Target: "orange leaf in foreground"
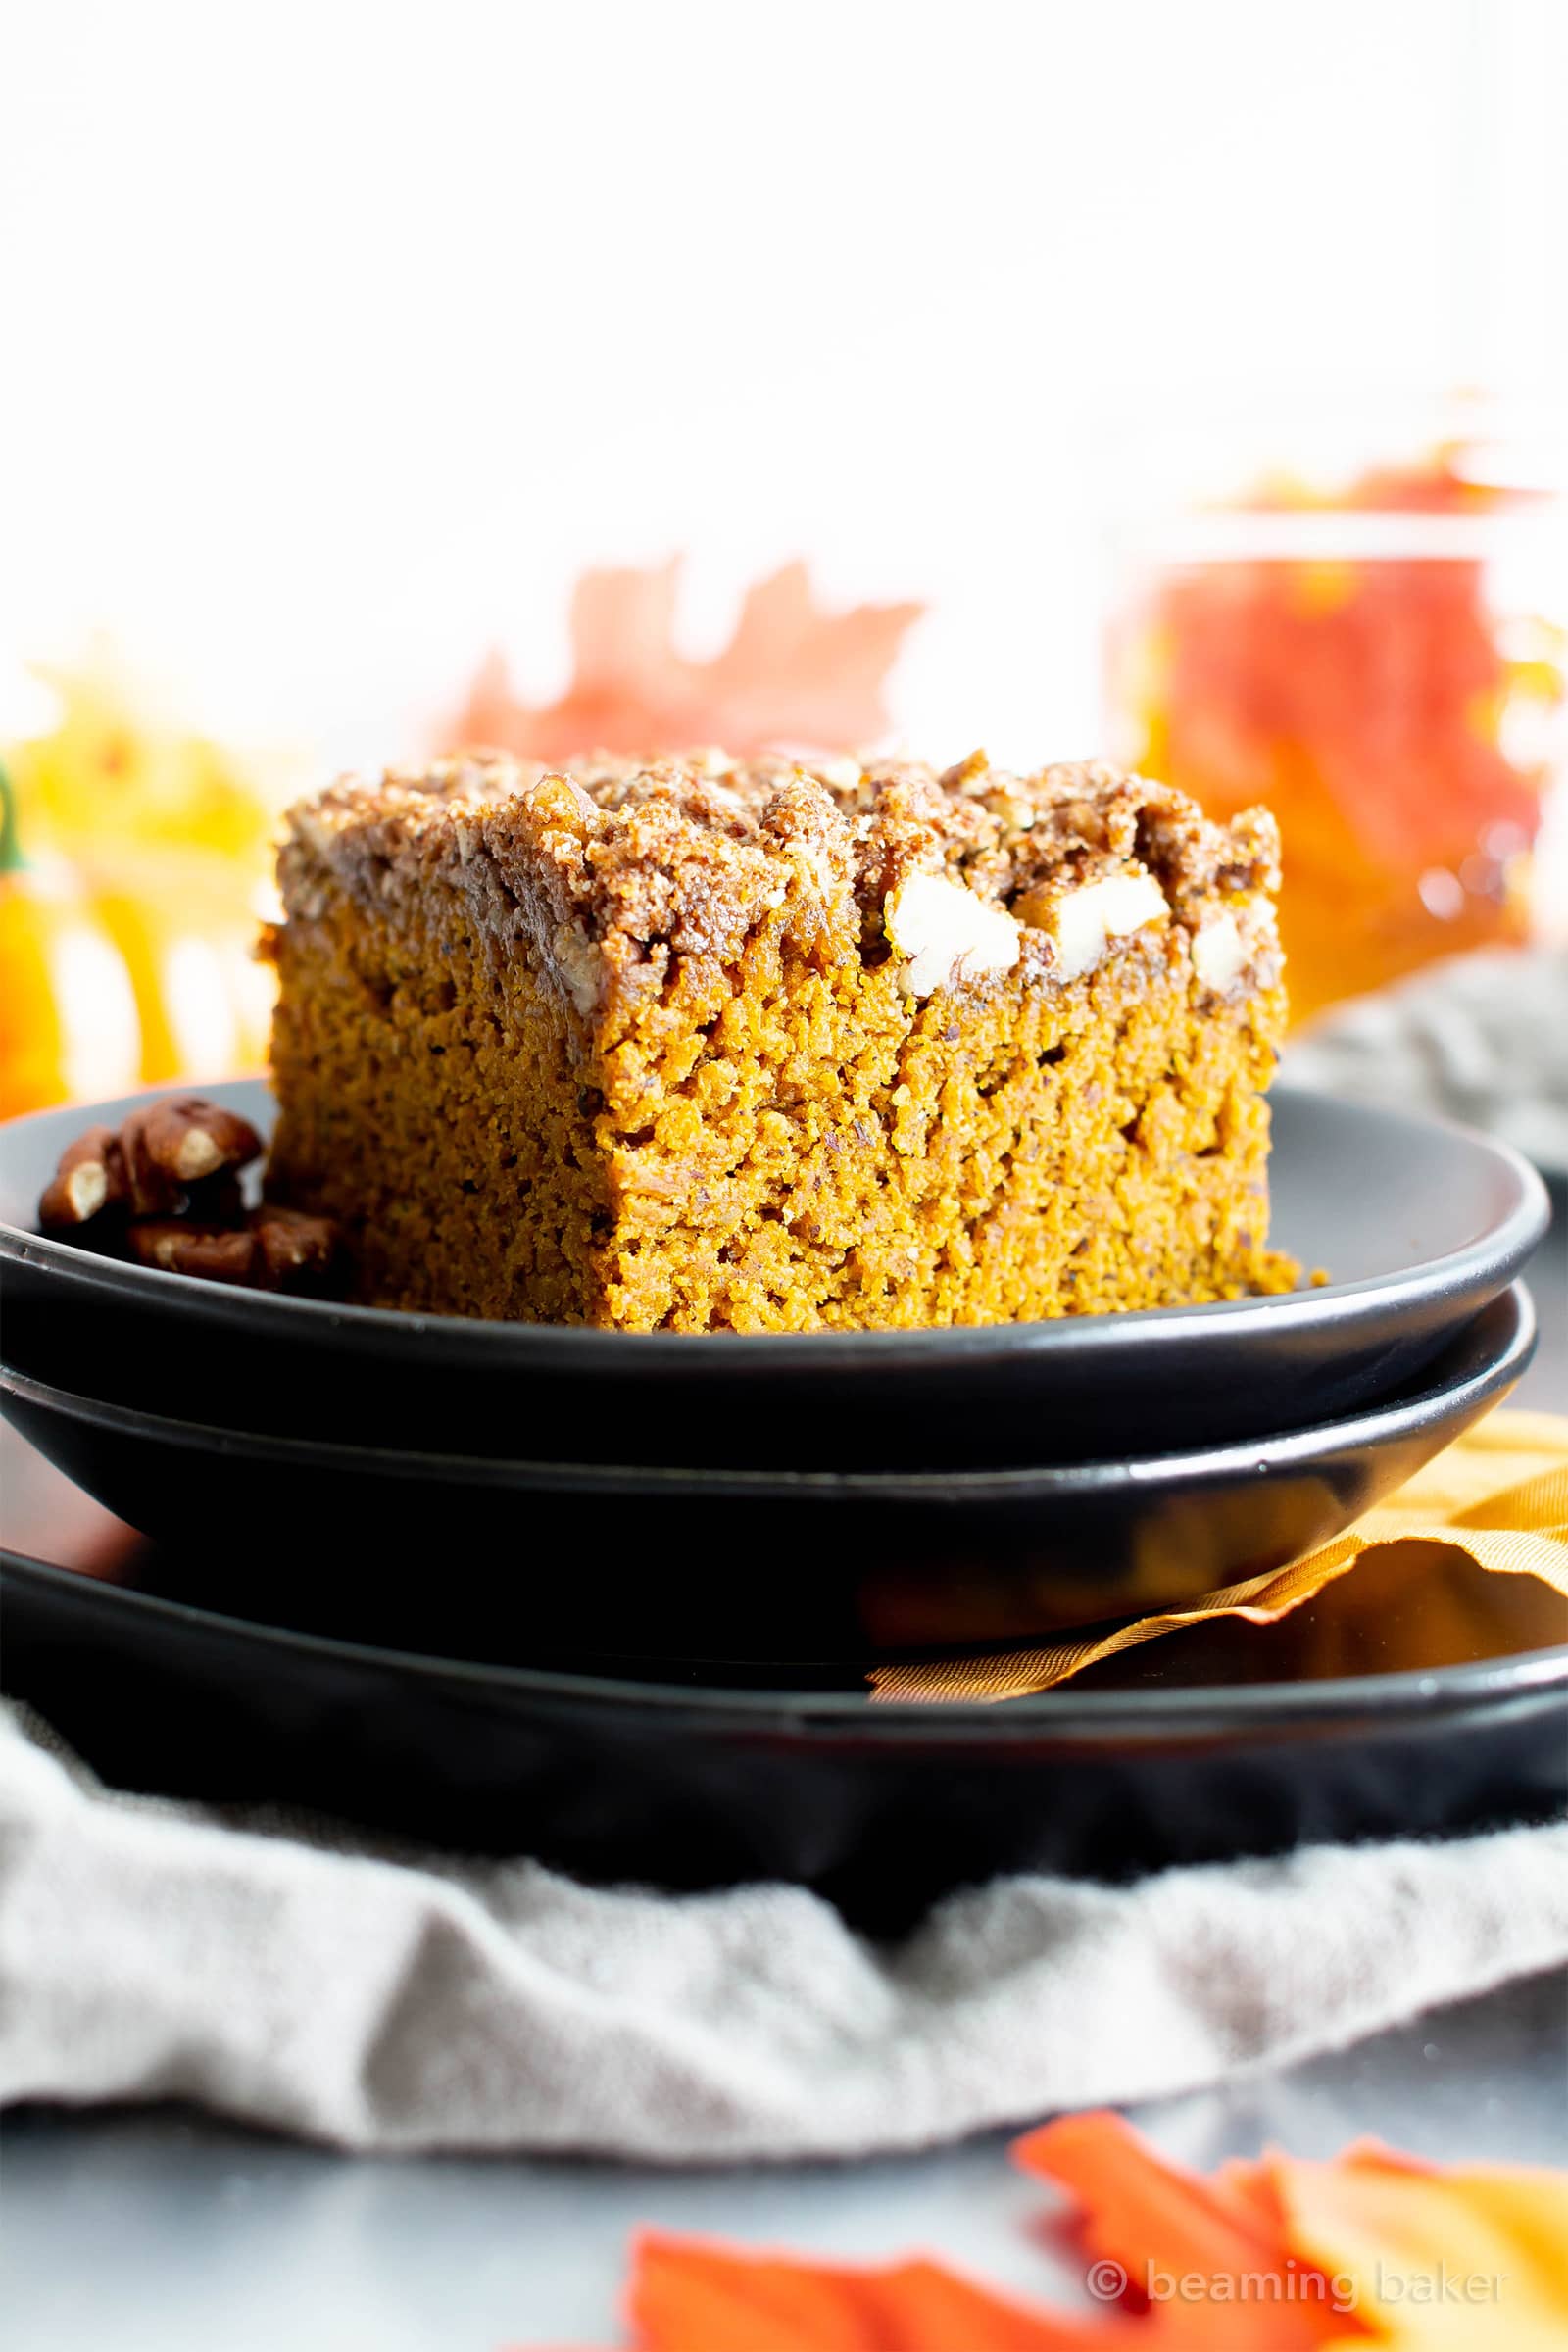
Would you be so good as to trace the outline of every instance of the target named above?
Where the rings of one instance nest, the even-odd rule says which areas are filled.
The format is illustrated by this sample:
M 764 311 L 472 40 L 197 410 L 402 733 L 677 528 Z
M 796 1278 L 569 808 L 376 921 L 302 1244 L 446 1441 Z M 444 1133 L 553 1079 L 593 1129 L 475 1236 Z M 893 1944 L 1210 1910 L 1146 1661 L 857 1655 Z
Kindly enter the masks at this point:
M 1146 2332 L 1012 2304 L 927 2259 L 877 2269 L 805 2263 L 795 2258 L 746 2255 L 717 2245 L 649 2233 L 638 2244 L 629 2306 L 639 2352 L 1131 2352 Z
M 1076 2234 L 1092 2258 L 1121 2268 L 1136 2294 L 1150 2297 L 1148 2344 L 1202 2346 L 1202 2352 L 1285 2352 L 1358 2339 L 1370 2333 L 1334 2294 L 1328 2275 L 1293 2247 L 1271 2182 L 1255 2168 L 1231 2166 L 1209 2180 L 1163 2160 L 1119 2115 L 1099 2110 L 1062 2118 L 1013 2143 L 1014 2161 L 1064 2188 L 1076 2207 Z
M 834 615 L 817 608 L 804 564 L 792 564 L 748 591 L 732 642 L 710 662 L 688 662 L 675 648 L 673 631 L 678 565 L 589 571 L 578 581 L 571 608 L 573 679 L 564 697 L 547 706 L 529 705 L 515 695 L 502 655 L 488 656 L 447 739 L 450 748 L 482 744 L 552 761 L 598 749 L 632 755 L 713 744 L 739 755 L 782 745 L 848 751 L 875 741 L 890 723 L 882 691 L 904 636 L 923 609 L 917 604 L 858 607 Z
M 1297 2352 L 1375 2344 L 1396 2352 L 1555 2352 L 1568 2343 L 1568 2175 L 1521 2170 L 1435 2168 L 1369 2144 L 1323 2164 L 1271 2155 L 1256 2163 L 1230 2162 L 1205 2179 L 1165 2161 L 1116 2114 L 1096 2112 L 1063 2118 L 1014 2143 L 1014 2159 L 1067 2193 L 1090 2290 L 1107 2296 L 1103 2311 L 1084 2316 L 1010 2301 L 926 2258 L 882 2268 L 849 2268 L 648 2232 L 637 2244 L 627 2309 L 636 2352 Z

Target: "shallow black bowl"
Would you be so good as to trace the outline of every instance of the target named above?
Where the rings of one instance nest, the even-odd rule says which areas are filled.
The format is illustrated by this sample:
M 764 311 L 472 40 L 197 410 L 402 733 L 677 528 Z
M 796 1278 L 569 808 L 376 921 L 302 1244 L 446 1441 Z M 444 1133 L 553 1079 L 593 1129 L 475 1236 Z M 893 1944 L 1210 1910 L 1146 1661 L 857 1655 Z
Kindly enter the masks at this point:
M 521 1459 L 867 1469 L 1082 1460 L 1220 1443 L 1344 1416 L 1416 1376 L 1457 1327 L 1509 1284 L 1548 1222 L 1547 1199 L 1537 1175 L 1508 1149 L 1449 1125 L 1281 1090 L 1275 1098 L 1274 1202 L 1277 1240 L 1335 1282 L 1279 1298 L 988 1328 L 809 1336 L 633 1335 L 431 1317 L 267 1298 L 116 1262 L 28 1232 L 38 1194 L 65 1143 L 94 1116 L 118 1119 L 130 1102 L 40 1115 L 0 1127 L 0 1220 L 9 1362 L 47 1384 L 169 1415 L 250 1430 Z M 271 1102 L 259 1081 L 207 1090 L 268 1128 Z
M 1031 1639 L 1071 1624 L 1182 1604 L 1200 1592 L 1269 1571 L 1335 1536 L 1456 1436 L 1521 1376 L 1536 1343 L 1529 1294 L 1517 1285 L 1467 1323 L 1423 1376 L 1392 1401 L 1354 1416 L 1231 1446 L 1013 1470 L 863 1473 L 660 1469 L 383 1451 L 176 1421 L 58 1390 L 0 1367 L 0 1408 L 36 1447 L 110 1510 L 192 1561 L 194 1596 L 222 1604 L 226 1594 L 302 1585 L 317 1627 L 355 1636 L 534 1659 L 552 1645 L 774 1659 L 846 1651 L 865 1655 Z
M 0 1476 L 14 1536 L 48 1554 L 5 1563 L 3 1678 L 114 1785 L 209 1800 L 302 1806 L 467 1852 L 526 1853 L 588 1877 L 693 1888 L 767 1877 L 813 1884 L 869 1929 L 897 1930 L 943 1890 L 1008 1869 L 1046 1868 L 1109 1880 L 1165 1864 L 1278 1851 L 1303 1840 L 1451 1832 L 1558 1810 L 1568 1792 L 1568 1606 L 1532 1577 L 1487 1576 L 1450 1549 L 1408 1545 L 1376 1554 L 1272 1628 L 1227 1620 L 1147 1644 L 1038 1697 L 994 1706 L 872 1704 L 853 1656 L 780 1670 L 663 1661 L 648 1676 L 608 1657 L 550 1672 L 396 1646 L 399 1584 L 422 1587 L 426 1634 L 461 1643 L 468 1630 L 439 1612 L 444 1561 L 408 1550 L 376 1563 L 360 1643 L 313 1633 L 309 1578 L 284 1574 L 250 1592 L 224 1580 L 226 1527 L 206 1530 L 206 1607 L 185 1599 L 198 1567 L 117 1532 L 13 1433 L 0 1428 Z

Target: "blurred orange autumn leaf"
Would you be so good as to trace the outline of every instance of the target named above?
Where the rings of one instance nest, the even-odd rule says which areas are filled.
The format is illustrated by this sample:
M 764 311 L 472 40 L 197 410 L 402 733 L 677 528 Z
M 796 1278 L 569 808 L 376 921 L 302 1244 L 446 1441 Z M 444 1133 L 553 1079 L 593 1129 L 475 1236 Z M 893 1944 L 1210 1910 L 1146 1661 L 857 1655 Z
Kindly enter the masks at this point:
M 638 2242 L 628 2302 L 635 2343 L 651 2352 L 1102 2352 L 1119 2339 L 1092 2319 L 1080 2323 L 1006 2301 L 931 2260 L 920 2260 L 874 2270 L 810 2265 L 781 2257 L 756 2257 L 721 2247 L 651 2233 Z
M 53 727 L 6 747 L 0 830 L 0 1117 L 69 1100 L 110 1097 L 172 1078 L 220 1078 L 265 1061 L 271 994 L 270 976 L 253 960 L 257 897 L 270 867 L 273 810 L 288 778 L 281 766 L 220 746 L 162 710 L 101 637 L 77 665 L 34 671 L 56 694 L 60 712 Z
M 1367 2143 L 1324 2164 L 1272 2155 L 1200 2177 L 1165 2161 L 1117 2115 L 1099 2112 L 1064 2118 L 1014 2143 L 1015 2161 L 1066 2192 L 1072 2203 L 1071 2232 L 1086 2261 L 1086 2283 L 1105 2300 L 1102 2312 L 1070 2313 L 1008 2299 L 926 2257 L 881 2268 L 822 2264 L 648 2231 L 636 2241 L 626 2308 L 635 2352 L 1249 2352 L 1380 2344 L 1396 2352 L 1456 2352 L 1506 2343 L 1510 2352 L 1545 2352 L 1568 2341 L 1568 2175 L 1515 2169 L 1439 2169 Z
M 815 603 L 805 564 L 794 563 L 748 590 L 731 643 L 710 662 L 690 662 L 677 651 L 673 636 L 679 565 L 675 561 L 659 567 L 585 572 L 574 590 L 570 619 L 573 676 L 565 696 L 549 705 L 529 705 L 514 692 L 504 657 L 493 651 L 474 679 L 466 707 L 445 736 L 448 748 L 486 744 L 535 759 L 556 760 L 597 749 L 633 756 L 713 743 L 741 755 L 779 745 L 845 751 L 875 741 L 889 726 L 883 689 L 905 634 L 923 610 L 918 604 L 866 605 L 830 614 Z
M 1209 2179 L 1162 2160 L 1118 2115 L 1099 2111 L 1060 2119 L 1015 2143 L 1011 2152 L 1019 2167 L 1054 2182 L 1073 2199 L 1075 2236 L 1089 2261 L 1115 2265 L 1148 2307 L 1131 2343 L 1210 2352 L 1307 2352 L 1310 2347 L 1362 2341 L 1376 2334 L 1351 2308 L 1339 2310 L 1330 2275 L 1292 2244 L 1284 2229 L 1280 2209 L 1259 2168 L 1231 2164 Z M 1182 2281 L 1201 2280 L 1201 2291 L 1182 2293 Z

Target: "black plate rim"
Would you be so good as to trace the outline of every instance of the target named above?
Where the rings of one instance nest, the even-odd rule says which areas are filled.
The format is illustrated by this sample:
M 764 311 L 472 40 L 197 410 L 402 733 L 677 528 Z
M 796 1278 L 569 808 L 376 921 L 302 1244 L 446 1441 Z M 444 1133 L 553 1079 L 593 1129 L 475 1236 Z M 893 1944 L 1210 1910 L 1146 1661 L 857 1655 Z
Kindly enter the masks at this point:
M 1470 1716 L 1485 1701 L 1540 1703 L 1568 1692 L 1568 1643 L 1493 1658 L 1360 1677 L 1328 1678 L 1308 1684 L 1197 1685 L 1167 1690 L 1075 1690 L 1070 1682 L 1052 1690 L 994 1701 L 876 1701 L 830 1692 L 621 1680 L 609 1675 L 445 1658 L 266 1624 L 164 1598 L 0 1547 L 0 1571 L 86 1606 L 121 1607 L 205 1635 L 249 1641 L 361 1669 L 449 1681 L 480 1691 L 494 1688 L 546 1702 L 698 1719 L 696 1728 L 718 1731 L 728 1724 L 784 1737 L 841 1736 L 846 1730 L 896 1742 L 910 1736 L 966 1743 L 978 1737 L 1038 1740 L 1045 1732 L 1072 1740 L 1192 1735 L 1216 1727 L 1236 1734 L 1306 1731 L 1371 1715 Z
M 605 1371 L 607 1354 L 636 1348 L 640 1372 L 753 1374 L 777 1370 L 853 1369 L 866 1354 L 895 1361 L 970 1363 L 1056 1349 L 1112 1351 L 1136 1338 L 1141 1348 L 1184 1345 L 1204 1327 L 1242 1337 L 1285 1324 L 1292 1333 L 1353 1328 L 1395 1312 L 1503 1288 L 1546 1230 L 1551 1213 L 1549 1193 L 1538 1171 L 1510 1145 L 1445 1117 L 1313 1096 L 1310 1090 L 1279 1087 L 1273 1102 L 1332 1102 L 1337 1113 L 1408 1130 L 1410 1151 L 1436 1130 L 1491 1155 L 1514 1182 L 1514 1204 L 1495 1225 L 1457 1250 L 1388 1275 L 1254 1298 L 989 1326 L 938 1326 L 909 1331 L 740 1334 L 623 1333 L 564 1326 L 500 1322 L 267 1295 L 104 1257 L 0 1220 L 0 1255 L 64 1279 L 205 1321 L 252 1323 L 278 1336 L 345 1329 L 427 1346 L 496 1355 L 514 1370 Z M 95 1105 L 72 1106 L 84 1122 L 171 1093 L 162 1086 Z M 7 1129 L 61 1115 L 55 1108 L 5 1122 Z M 214 1096 L 264 1080 L 227 1080 L 208 1086 Z
M 1529 1287 L 1518 1280 L 1481 1311 L 1484 1317 L 1511 1302 L 1513 1322 L 1494 1355 L 1456 1381 L 1429 1384 L 1410 1396 L 1349 1416 L 1220 1446 L 1078 1463 L 929 1472 L 836 1472 L 525 1461 L 503 1457 L 388 1449 L 197 1423 L 106 1401 L 45 1384 L 0 1361 L 0 1391 L 84 1425 L 203 1453 L 240 1452 L 247 1461 L 402 1480 L 447 1476 L 454 1483 L 526 1492 L 577 1494 L 587 1485 L 627 1496 L 696 1492 L 706 1498 L 818 1497 L 972 1504 L 989 1496 L 1015 1501 L 1099 1492 L 1144 1482 L 1182 1485 L 1234 1475 L 1245 1465 L 1283 1467 L 1320 1464 L 1328 1455 L 1387 1444 L 1481 1406 L 1521 1377 L 1537 1345 L 1537 1316 Z

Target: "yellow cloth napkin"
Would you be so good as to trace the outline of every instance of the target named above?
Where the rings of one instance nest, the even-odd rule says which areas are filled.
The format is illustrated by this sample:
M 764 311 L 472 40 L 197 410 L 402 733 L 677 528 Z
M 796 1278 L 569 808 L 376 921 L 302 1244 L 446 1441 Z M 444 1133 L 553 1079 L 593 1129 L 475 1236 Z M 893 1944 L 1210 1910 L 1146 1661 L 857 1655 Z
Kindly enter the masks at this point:
M 1568 1602 L 1568 1417 L 1502 1410 L 1480 1422 L 1343 1536 L 1281 1570 L 1209 1593 L 1181 1611 L 1140 1618 L 1077 1641 L 928 1662 L 901 1662 L 872 1669 L 868 1677 L 874 1701 L 999 1700 L 1044 1691 L 1095 1664 L 1157 1637 L 1224 1616 L 1263 1625 L 1275 1623 L 1356 1566 L 1370 1552 L 1409 1542 L 1453 1548 L 1483 1570 L 1535 1577 Z

